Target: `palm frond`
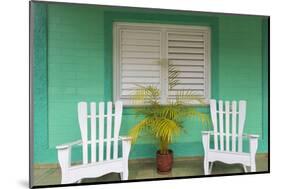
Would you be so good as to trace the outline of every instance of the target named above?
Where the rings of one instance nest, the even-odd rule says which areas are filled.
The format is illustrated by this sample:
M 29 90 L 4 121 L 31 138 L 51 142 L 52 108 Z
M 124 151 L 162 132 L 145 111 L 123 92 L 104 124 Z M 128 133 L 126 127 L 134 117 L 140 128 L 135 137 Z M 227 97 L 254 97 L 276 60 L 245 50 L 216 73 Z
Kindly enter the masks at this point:
M 169 63 L 168 61 L 168 84 L 169 90 L 171 90 L 177 85 L 178 85 L 179 80 L 177 79 L 179 74 L 179 73 L 178 69 L 177 71 L 174 65 Z
M 177 90 L 176 97 L 176 104 L 198 104 L 202 105 L 205 104 L 203 96 L 199 95 L 198 94 L 198 93 L 192 90 L 179 90 L 178 92 Z
M 135 92 L 135 93 L 131 95 L 131 98 L 134 105 L 147 104 L 159 104 L 160 95 L 160 90 L 156 87 L 152 85 L 146 86 L 136 85 L 139 87 Z
M 129 135 L 131 138 L 132 136 L 132 143 L 135 143 L 141 132 L 142 133 L 145 129 L 149 129 L 146 127 L 150 127 L 152 124 L 152 120 L 147 118 L 143 120 L 137 124 L 130 130 Z
M 159 118 L 154 120 L 154 124 L 152 128 L 151 127 L 152 131 L 156 137 L 161 139 L 162 140 L 167 142 L 168 144 L 172 142 L 173 137 L 174 137 L 180 133 L 180 129 L 181 129 L 177 122 L 174 121 L 169 119 L 163 118 Z

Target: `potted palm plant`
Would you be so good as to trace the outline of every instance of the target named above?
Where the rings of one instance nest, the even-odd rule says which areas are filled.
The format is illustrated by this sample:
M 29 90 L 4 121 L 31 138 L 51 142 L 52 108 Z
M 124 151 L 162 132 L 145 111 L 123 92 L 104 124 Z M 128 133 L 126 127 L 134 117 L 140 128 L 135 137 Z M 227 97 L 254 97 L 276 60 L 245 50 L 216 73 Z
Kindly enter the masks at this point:
M 160 91 L 157 87 L 153 86 L 139 86 L 138 91 L 137 89 L 133 96 L 133 100 L 135 104 L 146 104 L 143 106 L 134 106 L 138 116 L 139 114 L 145 117 L 130 130 L 129 134 L 132 138 L 132 141 L 134 144 L 142 132 L 147 132 L 152 136 L 158 141 L 159 149 L 156 153 L 156 157 L 157 169 L 158 173 L 163 174 L 168 173 L 171 171 L 173 160 L 173 153 L 169 146 L 172 142 L 175 137 L 184 129 L 183 124 L 184 119 L 193 117 L 197 118 L 204 124 L 208 122 L 209 118 L 207 114 L 197 111 L 194 106 L 188 106 L 189 103 L 195 101 L 200 104 L 204 104 L 204 101 L 195 93 L 191 91 L 179 91 L 177 94 L 175 99 L 171 100 L 166 104 L 160 104 Z M 177 85 L 177 79 L 178 73 L 173 66 L 169 64 L 169 89 L 171 89 Z

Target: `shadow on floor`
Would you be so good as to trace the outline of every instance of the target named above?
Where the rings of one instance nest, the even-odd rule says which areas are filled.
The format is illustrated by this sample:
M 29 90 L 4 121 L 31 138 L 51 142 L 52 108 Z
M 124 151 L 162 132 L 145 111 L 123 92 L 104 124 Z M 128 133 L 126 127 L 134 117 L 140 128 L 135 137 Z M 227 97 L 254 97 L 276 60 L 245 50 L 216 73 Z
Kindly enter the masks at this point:
M 140 161 L 129 161 L 129 180 L 149 179 L 162 178 L 180 177 L 197 176 L 204 176 L 203 161 L 201 157 L 196 159 L 185 159 L 175 160 L 174 162 L 172 171 L 168 174 L 158 174 L 155 166 L 155 162 L 151 161 L 150 162 Z M 34 170 L 34 186 L 51 185 L 55 185 L 60 184 L 61 173 L 59 168 L 39 168 Z M 244 172 L 242 164 L 234 164 L 230 165 L 219 162 L 214 162 L 212 174 L 229 174 L 242 173 Z M 83 183 L 100 183 L 105 182 L 120 181 L 120 175 L 117 173 L 111 173 L 98 178 L 88 178 L 81 181 Z M 264 155 L 262 156 L 258 156 L 256 160 L 257 164 L 257 172 L 268 171 L 268 157 Z M 22 181 L 22 185 L 28 186 L 28 183 Z

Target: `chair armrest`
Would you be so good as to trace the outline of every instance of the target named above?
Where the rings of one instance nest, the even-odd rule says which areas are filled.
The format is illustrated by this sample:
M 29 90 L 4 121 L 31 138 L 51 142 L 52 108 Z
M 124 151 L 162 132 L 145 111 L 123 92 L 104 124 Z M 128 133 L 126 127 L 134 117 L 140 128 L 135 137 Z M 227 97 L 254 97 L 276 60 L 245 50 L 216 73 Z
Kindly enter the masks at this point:
M 125 161 L 126 166 L 128 166 L 128 160 L 131 147 L 131 144 L 132 138 L 128 136 L 120 136 L 119 139 L 120 140 L 122 141 L 122 156 L 124 159 L 124 163 Z
M 259 138 L 259 135 L 251 134 L 243 134 L 242 137 L 245 137 L 251 139 Z M 213 131 L 202 131 L 202 135 L 214 135 L 215 133 Z M 216 133 L 219 137 L 221 135 L 222 134 L 218 132 Z M 226 133 L 222 133 L 223 136 L 226 136 Z M 235 136 L 238 137 L 237 133 Z M 232 135 L 230 134 L 229 134 L 230 136 Z
M 202 131 L 202 133 L 201 131 L 202 135 L 212 135 L 214 133 L 211 131 Z
M 212 132 L 210 131 L 202 131 L 202 141 L 205 155 L 206 153 L 207 155 L 208 148 L 209 150 L 210 142 L 210 136 Z
M 257 151 L 258 145 L 258 141 L 259 135 L 251 134 L 244 134 L 243 136 L 247 137 L 249 140 L 249 149 L 250 147 L 251 158 L 255 158 L 255 155 Z
M 243 134 L 243 137 L 246 137 L 250 139 L 255 139 L 259 138 L 259 135 L 251 134 Z
M 79 140 L 72 142 L 63 144 L 56 146 L 57 151 L 58 150 L 67 148 L 71 147 L 75 145 L 79 145 L 83 142 L 80 140 Z
M 121 136 L 120 135 L 119 140 L 126 141 L 131 141 L 132 139 L 132 137 L 126 136 Z

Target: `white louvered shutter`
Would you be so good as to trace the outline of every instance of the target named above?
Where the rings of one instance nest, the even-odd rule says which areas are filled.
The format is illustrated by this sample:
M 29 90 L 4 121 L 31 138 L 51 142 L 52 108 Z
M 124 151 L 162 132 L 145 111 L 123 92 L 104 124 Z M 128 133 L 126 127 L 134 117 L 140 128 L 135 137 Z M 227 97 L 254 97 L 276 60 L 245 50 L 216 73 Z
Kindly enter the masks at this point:
M 175 69 L 180 73 L 175 80 L 178 80 L 178 85 L 168 90 L 168 99 L 174 99 L 176 94 L 183 90 L 188 90 L 193 92 L 194 94 L 202 96 L 204 98 L 209 98 L 208 83 L 209 82 L 207 70 L 208 62 L 208 33 L 204 32 L 197 31 L 195 32 L 168 32 L 167 35 L 167 55 L 169 60 L 169 64 L 173 65 Z
M 161 95 L 160 99 L 161 103 L 167 103 L 171 100 L 175 99 L 177 93 L 184 90 L 191 91 L 205 99 L 208 100 L 210 95 L 209 85 L 210 81 L 209 74 L 210 70 L 209 66 L 210 50 L 210 35 L 208 27 L 179 26 L 173 25 L 147 24 L 127 23 L 118 23 L 115 25 L 114 48 L 114 96 L 115 100 L 120 100 L 126 105 L 131 105 L 132 101 L 131 97 L 140 86 L 155 86 L 160 89 Z M 169 89 L 169 69 L 167 62 L 172 65 L 179 73 L 176 79 L 179 83 L 173 88 Z M 165 60 L 160 65 L 159 60 Z
M 159 62 L 161 54 L 160 44 L 161 44 L 160 38 L 161 34 L 160 31 L 146 30 L 142 28 L 140 29 L 121 29 L 119 32 L 120 37 L 119 54 L 120 80 L 119 85 L 120 83 L 119 91 L 120 99 L 122 99 L 125 104 L 130 104 L 131 102 L 130 96 L 135 92 L 139 85 L 144 86 L 152 85 L 158 88 L 160 87 L 160 72 L 161 68 Z

